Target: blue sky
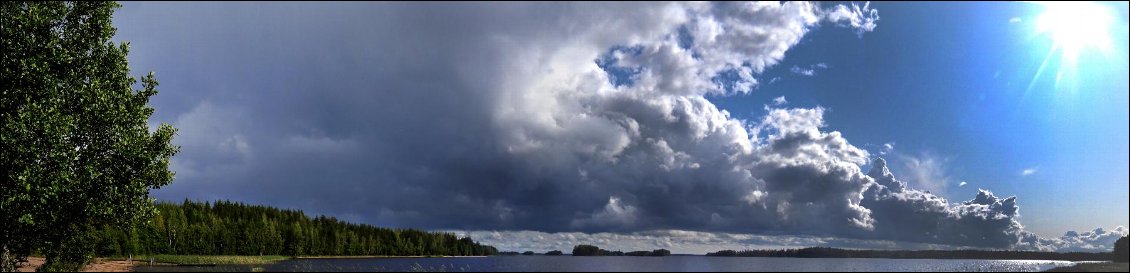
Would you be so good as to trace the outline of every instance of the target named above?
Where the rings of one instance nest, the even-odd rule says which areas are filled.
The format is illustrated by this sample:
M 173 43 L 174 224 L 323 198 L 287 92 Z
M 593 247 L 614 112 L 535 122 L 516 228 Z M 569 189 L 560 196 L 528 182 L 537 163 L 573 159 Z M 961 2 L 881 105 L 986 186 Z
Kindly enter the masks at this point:
M 785 96 L 791 105 L 828 107 L 834 113 L 827 116 L 828 129 L 842 131 L 847 138 L 876 152 L 882 144 L 894 143 L 897 151 L 909 157 L 938 162 L 948 186 L 940 195 L 962 201 L 982 187 L 1000 195 L 1015 195 L 1025 202 L 1023 221 L 1042 236 L 1060 236 L 1064 230 L 1085 230 L 1093 226 L 1127 225 L 1128 209 L 1128 123 L 1126 28 L 1111 29 L 1117 43 L 1112 57 L 1092 49 L 1081 56 L 1078 88 L 1054 85 L 1054 72 L 1035 77 L 1054 40 L 1047 34 L 1038 34 L 1034 23 L 1044 7 L 1027 3 L 878 3 L 872 5 L 882 11 L 881 27 L 857 40 L 852 33 L 826 27 L 812 32 L 776 67 L 760 78 L 777 82 L 763 86 L 748 96 L 714 97 L 712 101 L 739 117 L 751 119 L 765 114 L 761 107 L 774 97 Z M 908 175 L 912 170 L 898 156 L 889 156 L 896 175 Z M 816 69 L 814 77 L 792 73 L 792 66 L 807 69 L 822 62 L 830 68 Z M 1108 5 L 1121 14 L 1125 19 L 1126 5 Z M 1056 68 L 1059 60 L 1053 57 L 1048 67 Z M 1026 168 L 1036 170 L 1032 175 L 1021 175 Z M 958 188 L 963 180 L 969 184 Z
M 1117 237 L 1127 235 L 1128 189 L 1127 9 L 1125 3 L 1107 5 L 1109 33 L 1078 32 L 1112 39 L 1104 51 L 1079 46 L 1077 34 L 1058 22 L 1052 32 L 1038 32 L 1044 7 L 1028 3 L 807 3 L 165 3 L 127 2 L 115 15 L 116 39 L 131 42 L 130 64 L 135 75 L 154 70 L 161 84 L 151 124 L 169 123 L 180 129 L 174 142 L 183 149 L 172 161 L 176 181 L 152 194 L 160 200 L 230 200 L 304 210 L 360 223 L 461 232 L 511 251 L 545 251 L 576 243 L 672 249 L 676 253 L 703 253 L 720 249 L 825 246 L 868 248 L 938 248 L 963 247 L 1085 251 L 1107 250 Z M 1050 50 L 1058 43 L 1076 56 Z

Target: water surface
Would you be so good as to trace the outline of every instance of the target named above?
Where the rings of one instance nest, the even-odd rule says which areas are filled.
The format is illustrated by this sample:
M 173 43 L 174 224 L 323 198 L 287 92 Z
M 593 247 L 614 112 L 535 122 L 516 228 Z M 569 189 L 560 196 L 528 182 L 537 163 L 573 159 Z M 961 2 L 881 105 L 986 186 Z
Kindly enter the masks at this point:
M 167 272 L 190 271 L 406 271 L 455 272 L 520 271 L 548 272 L 553 271 L 728 271 L 783 271 L 787 272 L 806 271 L 881 272 L 920 271 L 974 272 L 993 271 L 1020 272 L 1041 271 L 1060 266 L 1071 266 L 1075 263 L 1064 261 L 1015 260 L 947 260 L 925 259 L 873 259 L 851 258 L 763 258 L 741 257 L 674 256 L 660 257 L 583 257 L 561 256 L 496 256 L 492 257 L 409 258 L 352 258 L 330 259 L 292 259 L 269 265 L 254 266 L 238 265 L 224 265 L 213 267 L 137 267 L 135 271 L 160 271 Z

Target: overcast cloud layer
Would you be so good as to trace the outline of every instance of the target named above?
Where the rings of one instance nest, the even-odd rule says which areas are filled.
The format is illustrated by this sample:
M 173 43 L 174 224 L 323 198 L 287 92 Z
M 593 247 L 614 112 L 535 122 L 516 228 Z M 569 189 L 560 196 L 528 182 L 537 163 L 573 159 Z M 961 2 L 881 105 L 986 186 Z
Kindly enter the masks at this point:
M 885 161 L 852 144 L 838 132 L 824 130 L 825 108 L 790 108 L 785 99 L 767 103 L 761 120 L 737 120 L 704 98 L 754 92 L 759 74 L 780 61 L 812 28 L 835 27 L 862 35 L 877 28 L 879 15 L 865 4 L 823 5 L 803 2 L 764 3 L 426 3 L 233 4 L 210 8 L 191 4 L 127 4 L 132 22 L 153 22 L 123 27 L 119 39 L 136 42 L 130 60 L 137 71 L 157 67 L 167 104 L 158 106 L 157 116 L 179 127 L 181 151 L 173 161 L 178 180 L 156 194 L 164 198 L 234 199 L 301 209 L 379 225 L 449 230 L 537 230 L 505 233 L 470 232 L 475 238 L 508 248 L 568 250 L 559 245 L 506 246 L 511 237 L 566 236 L 575 241 L 599 243 L 600 236 L 619 236 L 620 242 L 637 240 L 672 249 L 705 238 L 723 238 L 726 246 L 857 245 L 894 244 L 889 241 L 978 247 L 1059 250 L 1106 250 L 1123 228 L 1045 239 L 1024 230 L 1016 197 L 1002 198 L 986 190 L 969 200 L 953 202 L 907 186 L 887 170 Z M 165 26 L 160 22 L 192 22 Z

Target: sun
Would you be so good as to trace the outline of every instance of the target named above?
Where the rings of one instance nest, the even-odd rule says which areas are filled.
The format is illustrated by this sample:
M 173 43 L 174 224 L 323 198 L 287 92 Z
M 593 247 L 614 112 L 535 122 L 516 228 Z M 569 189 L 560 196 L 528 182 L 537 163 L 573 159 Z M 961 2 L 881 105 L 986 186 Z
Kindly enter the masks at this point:
M 1051 46 L 1028 87 L 1028 92 L 1036 85 L 1037 79 L 1041 77 L 1050 64 L 1054 72 L 1054 87 L 1058 90 L 1077 90 L 1081 81 L 1085 81 L 1086 73 L 1081 73 L 1081 69 L 1093 69 L 1081 64 L 1083 54 L 1098 53 L 1105 58 L 1113 57 L 1115 38 L 1113 28 L 1117 27 L 1117 19 L 1110 7 L 1094 2 L 1066 1 L 1062 2 L 1034 2 L 1044 8 L 1035 20 L 1035 35 L 1050 39 Z M 1058 62 L 1052 62 L 1058 54 Z M 1094 57 L 1086 60 L 1096 60 Z
M 1113 47 L 1110 28 L 1114 20 L 1110 10 L 1101 4 L 1090 2 L 1066 1 L 1064 2 L 1038 2 L 1046 9 L 1037 19 L 1036 26 L 1038 32 L 1050 35 L 1055 47 L 1063 51 L 1063 58 L 1077 59 L 1084 50 L 1095 49 L 1102 51 L 1108 51 Z

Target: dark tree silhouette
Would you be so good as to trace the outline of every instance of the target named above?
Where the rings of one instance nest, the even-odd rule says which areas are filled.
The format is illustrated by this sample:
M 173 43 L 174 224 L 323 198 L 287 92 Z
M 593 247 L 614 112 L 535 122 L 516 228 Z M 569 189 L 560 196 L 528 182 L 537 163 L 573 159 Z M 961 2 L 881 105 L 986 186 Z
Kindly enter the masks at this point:
M 573 248 L 572 255 L 575 256 L 602 256 L 602 250 L 596 246 L 588 245 L 578 245 Z
M 1116 241 L 1113 252 L 1113 260 L 1117 262 L 1128 262 L 1128 258 L 1130 258 L 1130 252 L 1128 252 L 1128 237 L 1123 237 Z
M 574 247 L 572 256 L 666 256 L 670 255 L 670 251 L 665 249 L 661 249 L 650 251 L 632 251 L 627 253 L 620 251 L 610 251 L 598 248 L 598 247 L 590 245 L 578 245 Z

